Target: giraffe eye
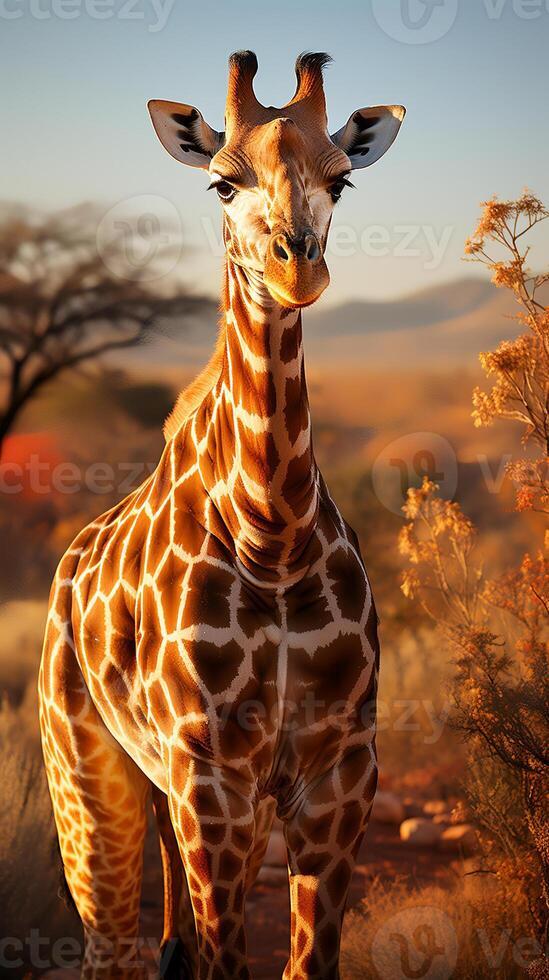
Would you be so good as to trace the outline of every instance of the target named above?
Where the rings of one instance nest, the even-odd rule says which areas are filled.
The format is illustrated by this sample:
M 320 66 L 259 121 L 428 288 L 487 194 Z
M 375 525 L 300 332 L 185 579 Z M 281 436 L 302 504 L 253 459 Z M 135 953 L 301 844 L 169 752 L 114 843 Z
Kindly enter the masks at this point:
M 342 176 L 335 181 L 329 188 L 329 192 L 333 202 L 337 203 L 341 197 L 343 191 L 346 186 L 352 187 L 354 186 L 347 178 Z
M 222 201 L 227 202 L 231 201 L 235 196 L 237 192 L 236 188 L 227 181 L 222 180 L 214 185 L 217 192 L 218 196 Z

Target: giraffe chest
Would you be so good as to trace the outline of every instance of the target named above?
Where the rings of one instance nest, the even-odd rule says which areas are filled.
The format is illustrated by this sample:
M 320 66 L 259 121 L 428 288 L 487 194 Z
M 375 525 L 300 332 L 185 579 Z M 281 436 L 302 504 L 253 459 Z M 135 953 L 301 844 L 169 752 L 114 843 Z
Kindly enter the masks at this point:
M 371 739 L 372 718 L 369 705 L 375 680 L 375 622 L 367 580 L 360 561 L 342 536 L 319 536 L 310 570 L 300 583 L 283 594 L 255 591 L 243 578 L 228 552 L 211 535 L 186 526 L 185 546 L 164 541 L 142 567 L 132 604 L 127 593 L 103 580 L 101 589 L 111 599 L 86 605 L 78 631 L 79 657 L 88 687 L 109 729 L 146 773 L 160 786 L 170 768 L 180 767 L 190 757 L 240 769 L 264 791 L 287 797 L 321 765 L 327 765 L 357 740 Z
M 369 590 L 362 566 L 343 541 L 335 542 L 298 586 L 281 595 L 254 592 L 227 557 L 207 549 L 182 579 L 172 568 L 167 579 L 152 575 L 143 583 L 137 627 L 137 665 L 144 709 L 151 722 L 166 761 L 190 756 L 241 769 L 264 790 L 289 792 L 303 774 L 339 755 L 354 738 L 371 738 L 371 698 L 375 676 L 375 627 Z M 158 596 L 163 596 L 161 618 L 158 612 Z

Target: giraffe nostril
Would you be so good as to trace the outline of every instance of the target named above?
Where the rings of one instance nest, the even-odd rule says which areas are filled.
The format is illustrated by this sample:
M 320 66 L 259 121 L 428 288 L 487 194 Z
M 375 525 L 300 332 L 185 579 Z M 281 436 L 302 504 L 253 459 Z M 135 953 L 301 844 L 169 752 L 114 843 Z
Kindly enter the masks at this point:
M 320 256 L 320 248 L 317 239 L 313 236 L 308 237 L 307 245 L 306 256 L 308 260 L 312 262 L 317 261 Z
M 289 253 L 279 241 L 274 242 L 274 253 L 281 261 L 286 262 L 289 260 Z

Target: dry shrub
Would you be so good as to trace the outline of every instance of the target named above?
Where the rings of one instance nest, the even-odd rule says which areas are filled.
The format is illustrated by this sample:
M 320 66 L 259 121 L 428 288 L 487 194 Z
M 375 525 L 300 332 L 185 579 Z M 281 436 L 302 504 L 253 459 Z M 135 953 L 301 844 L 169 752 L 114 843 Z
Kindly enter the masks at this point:
M 492 274 L 492 281 L 497 287 L 508 289 L 513 295 L 520 309 L 515 318 L 526 331 L 511 341 L 502 341 L 495 351 L 480 353 L 481 366 L 493 385 L 488 393 L 476 388 L 473 394 L 473 418 L 476 426 L 490 425 L 496 420 L 511 419 L 523 425 L 523 442 L 532 444 L 542 455 L 535 459 L 523 459 L 513 462 L 507 469 L 517 488 L 518 510 L 532 510 L 549 515 L 549 307 L 539 300 L 544 288 L 549 281 L 549 272 L 535 273 L 529 268 L 530 246 L 523 239 L 536 225 L 549 219 L 549 211 L 538 198 L 527 191 L 516 201 L 500 201 L 496 197 L 484 203 L 481 218 L 473 237 L 466 242 L 466 253 L 470 259 L 486 266 Z
M 457 504 L 438 497 L 438 486 L 425 477 L 422 488 L 409 490 L 404 510 L 407 522 L 400 534 L 400 550 L 409 563 L 402 580 L 403 594 L 417 599 L 453 652 L 457 672 L 454 686 L 455 720 L 469 747 L 469 795 L 477 821 L 483 832 L 484 854 L 495 869 L 502 890 L 514 881 L 525 898 L 539 941 L 547 937 L 549 894 L 549 826 L 547 804 L 549 787 L 549 564 L 542 550 L 524 556 L 520 565 L 486 581 L 475 526 Z M 517 509 L 549 514 L 547 470 L 549 442 L 549 309 L 539 301 L 539 289 L 549 281 L 549 273 L 534 275 L 527 267 L 528 250 L 521 238 L 549 214 L 538 199 L 526 193 L 517 202 L 488 201 L 473 239 L 467 243 L 467 253 L 490 268 L 495 284 L 511 290 L 521 309 L 516 317 L 528 332 L 480 358 L 487 375 L 496 378 L 489 394 L 474 392 L 474 423 L 485 426 L 497 419 L 512 419 L 526 426 L 522 437 L 544 455 L 534 460 L 525 457 L 513 463 L 509 472 L 518 487 Z M 498 261 L 487 250 L 495 246 L 506 256 Z M 547 959 L 538 968 L 549 970 Z
M 399 881 L 389 886 L 375 880 L 362 904 L 346 916 L 343 930 L 341 953 L 341 980 L 371 980 L 378 977 L 396 980 L 400 977 L 427 977 L 431 980 L 444 980 L 451 976 L 456 980 L 483 980 L 487 977 L 509 980 L 525 976 L 526 970 L 540 955 L 540 943 L 533 935 L 525 897 L 517 883 L 507 880 L 502 882 L 487 871 L 468 872 L 466 866 L 447 890 L 433 885 L 412 892 L 407 883 Z
M 54 965 L 64 965 L 58 958 L 60 947 L 54 945 L 67 936 L 78 940 L 80 927 L 75 915 L 65 905 L 60 895 L 60 862 L 50 800 L 37 737 L 37 727 L 33 712 L 34 692 L 28 692 L 20 709 L 16 709 L 4 703 L 0 710 L 0 769 L 2 776 L 2 791 L 0 795 L 0 934 L 2 938 L 12 937 L 17 942 L 2 949 L 2 960 L 11 961 L 10 965 L 0 959 L 0 974 L 15 978 L 30 973 L 41 972 L 36 957 L 31 954 L 31 930 L 38 930 L 41 938 L 40 959 Z

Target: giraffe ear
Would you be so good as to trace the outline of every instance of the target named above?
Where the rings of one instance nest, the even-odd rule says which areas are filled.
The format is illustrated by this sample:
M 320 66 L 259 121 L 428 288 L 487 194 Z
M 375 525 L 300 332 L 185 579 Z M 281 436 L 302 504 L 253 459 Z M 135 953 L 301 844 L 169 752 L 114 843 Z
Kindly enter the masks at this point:
M 214 154 L 220 149 L 224 142 L 224 134 L 213 130 L 205 121 L 202 115 L 194 106 L 161 100 L 152 100 L 147 104 L 155 131 L 166 150 L 178 161 L 193 167 L 207 169 Z
M 332 141 L 346 153 L 352 164 L 353 169 L 360 169 L 371 165 L 382 157 L 395 140 L 406 112 L 404 106 L 392 105 L 359 109 L 352 114 L 346 124 L 338 131 L 331 136 Z

